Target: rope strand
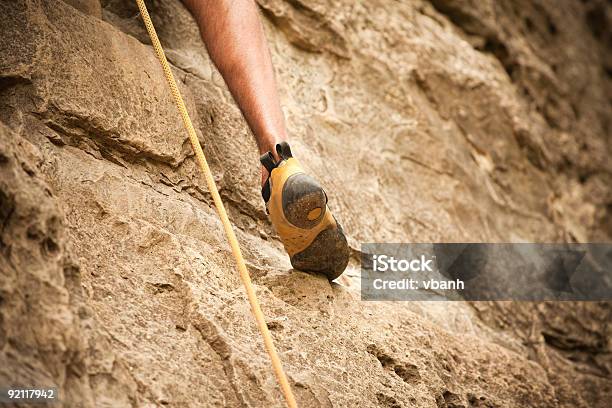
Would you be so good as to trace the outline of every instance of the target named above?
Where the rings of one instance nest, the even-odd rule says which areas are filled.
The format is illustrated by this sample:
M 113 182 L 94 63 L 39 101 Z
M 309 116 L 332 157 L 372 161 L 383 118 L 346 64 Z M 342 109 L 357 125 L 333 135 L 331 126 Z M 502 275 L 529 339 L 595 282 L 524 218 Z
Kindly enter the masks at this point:
M 175 103 L 180 113 L 199 166 L 206 179 L 207 184 L 230 245 L 239 270 L 240 277 L 245 288 L 250 306 L 262 336 L 266 350 L 269 355 L 275 375 L 286 400 L 287 404 L 290 408 L 297 408 L 297 404 L 278 355 L 266 323 L 241 252 L 241 250 L 207 162 L 185 105 L 149 15 L 144 0 L 136 0 L 142 17 L 157 56 L 160 62 Z

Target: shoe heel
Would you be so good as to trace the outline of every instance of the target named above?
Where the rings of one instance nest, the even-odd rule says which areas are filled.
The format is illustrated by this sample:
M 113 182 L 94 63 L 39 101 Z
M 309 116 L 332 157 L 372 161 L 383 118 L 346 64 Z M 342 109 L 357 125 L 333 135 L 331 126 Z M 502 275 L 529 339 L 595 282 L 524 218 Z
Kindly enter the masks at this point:
M 317 225 L 325 215 L 327 200 L 325 193 L 321 186 L 311 177 L 303 173 L 298 173 L 288 178 L 283 188 L 282 197 L 283 212 L 287 220 L 292 224 L 299 228 L 310 229 Z

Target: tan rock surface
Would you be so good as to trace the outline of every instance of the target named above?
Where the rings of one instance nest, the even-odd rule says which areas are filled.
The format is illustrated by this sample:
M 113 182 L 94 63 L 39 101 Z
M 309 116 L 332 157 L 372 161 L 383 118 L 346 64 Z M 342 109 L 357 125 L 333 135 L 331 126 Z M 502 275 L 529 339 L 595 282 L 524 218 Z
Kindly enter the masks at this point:
M 182 126 L 134 4 L 118 0 L 21 0 L 0 2 L 0 384 L 58 385 L 65 406 L 283 406 L 277 387 L 203 178 L 199 175 Z M 304 166 L 321 180 L 357 254 L 360 242 L 499 241 L 611 241 L 612 189 L 610 6 L 604 1 L 349 1 L 260 0 L 293 145 Z M 178 0 L 147 2 L 234 224 L 272 332 L 301 407 L 607 407 L 612 396 L 609 303 L 386 303 L 359 301 L 357 256 L 338 283 L 292 270 L 269 224 L 259 195 L 257 153 L 251 136 L 201 43 L 195 24 Z

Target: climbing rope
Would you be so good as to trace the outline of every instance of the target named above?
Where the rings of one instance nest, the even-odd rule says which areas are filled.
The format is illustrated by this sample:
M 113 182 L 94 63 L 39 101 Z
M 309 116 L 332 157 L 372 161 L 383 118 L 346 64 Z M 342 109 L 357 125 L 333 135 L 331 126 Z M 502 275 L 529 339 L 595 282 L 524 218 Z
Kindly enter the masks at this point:
M 238 267 L 240 277 L 244 285 L 250 305 L 263 339 L 265 347 L 269 355 L 275 375 L 281 388 L 289 408 L 297 408 L 296 401 L 289 384 L 266 323 L 265 318 L 260 306 L 247 269 L 236 237 L 207 162 L 185 105 L 149 15 L 144 0 L 136 0 L 142 17 L 157 56 L 160 62 L 176 105 L 182 117 L 183 123 L 186 129 L 199 166 L 206 179 L 209 190 L 211 194 Z

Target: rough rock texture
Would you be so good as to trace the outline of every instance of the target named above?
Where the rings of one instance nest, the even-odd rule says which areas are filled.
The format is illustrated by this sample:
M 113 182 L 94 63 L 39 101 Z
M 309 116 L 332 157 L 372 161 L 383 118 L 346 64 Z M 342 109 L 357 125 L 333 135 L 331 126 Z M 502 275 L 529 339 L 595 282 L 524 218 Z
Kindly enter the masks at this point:
M 147 2 L 235 226 L 278 348 L 301 407 L 608 407 L 612 397 L 610 303 L 380 303 L 359 301 L 357 255 L 360 242 L 497 241 L 609 241 L 612 237 L 612 143 L 611 138 L 612 10 L 606 0 L 512 0 L 351 1 L 260 0 L 295 153 L 330 192 L 332 208 L 345 227 L 356 255 L 345 275 L 332 285 L 323 278 L 293 271 L 267 221 L 259 193 L 255 143 L 201 44 L 195 24 L 178 0 Z M 0 9 L 0 384 L 58 385 L 65 406 L 283 406 L 282 401 L 206 187 L 197 170 L 179 118 L 133 2 L 120 0 L 3 0 Z

